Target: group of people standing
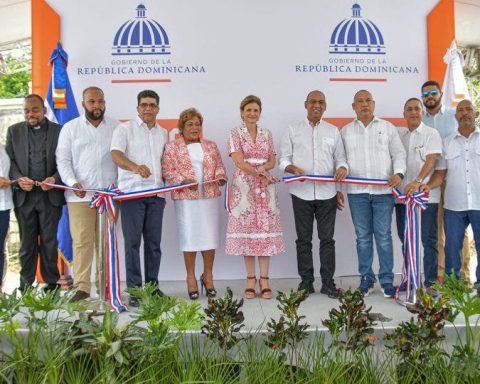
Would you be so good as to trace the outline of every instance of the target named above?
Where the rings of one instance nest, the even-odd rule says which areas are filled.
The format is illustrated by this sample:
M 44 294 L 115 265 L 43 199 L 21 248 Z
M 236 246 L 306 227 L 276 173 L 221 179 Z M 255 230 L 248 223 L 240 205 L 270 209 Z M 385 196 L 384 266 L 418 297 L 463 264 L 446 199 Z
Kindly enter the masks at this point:
M 445 268 L 446 273 L 460 273 L 460 255 L 466 226 L 471 223 L 476 241 L 480 246 L 480 143 L 475 125 L 478 112 L 469 100 L 460 101 L 455 112 L 442 106 L 440 86 L 430 80 L 422 86 L 422 99 L 412 98 L 405 103 L 404 114 L 408 128 L 398 129 L 388 122 L 375 116 L 375 100 L 368 90 L 355 93 L 352 106 L 357 118 L 340 130 L 323 119 L 327 104 L 325 94 L 317 90 L 309 92 L 305 101 L 306 119 L 289 125 L 282 138 L 278 162 L 271 132 L 259 124 L 262 108 L 261 99 L 251 94 L 240 102 L 241 124 L 231 130 L 226 149 L 236 168 L 228 187 L 228 218 L 225 249 L 227 254 L 243 256 L 246 270 L 245 299 L 273 297 L 269 282 L 270 257 L 285 250 L 276 185 L 278 180 L 271 172 L 277 165 L 281 172 L 294 175 L 326 175 L 342 181 L 347 176 L 368 179 L 387 179 L 387 185 L 347 184 L 346 188 L 334 183 L 300 182 L 289 184 L 295 222 L 298 273 L 301 279 L 298 289 L 315 292 L 312 241 L 315 219 L 320 243 L 321 293 L 336 299 L 334 229 L 337 209 L 344 208 L 346 191 L 355 230 L 360 279 L 359 290 L 367 296 L 377 280 L 372 268 L 374 238 L 380 266 L 378 278 L 385 297 L 395 296 L 391 223 L 395 200 L 390 190 L 396 187 L 409 194 L 421 190 L 430 190 L 430 203 L 422 215 L 422 242 L 424 249 L 425 286 L 430 287 L 437 279 L 437 245 L 437 221 L 441 195 L 445 200 L 446 255 Z M 38 254 L 41 250 L 41 271 L 48 289 L 58 289 L 57 249 L 56 232 L 64 197 L 68 206 L 73 246 L 74 300 L 90 298 L 92 257 L 99 254 L 97 213 L 88 207 L 92 195 L 83 188 L 104 188 L 115 183 L 122 192 L 142 191 L 169 185 L 186 185 L 170 194 L 174 201 L 180 252 L 184 255 L 188 296 L 195 301 L 200 295 L 195 271 L 196 253 L 202 252 L 203 271 L 199 286 L 210 298 L 216 295 L 213 276 L 215 252 L 219 245 L 220 189 L 227 181 L 227 174 L 217 145 L 202 136 L 203 118 L 198 110 L 190 108 L 182 112 L 178 120 L 180 138 L 169 142 L 166 130 L 157 123 L 159 95 L 148 89 L 137 95 L 137 118 L 122 124 L 106 116 L 104 92 L 98 87 L 88 87 L 82 93 L 84 114 L 61 127 L 47 120 L 42 98 L 37 95 L 26 96 L 24 104 L 25 121 L 8 128 L 6 151 L 0 147 L 0 244 L 5 237 L 9 211 L 14 204 L 20 230 L 21 290 L 34 284 Z M 156 286 L 155 294 L 164 295 L 158 286 L 163 215 L 165 204 L 163 195 L 121 201 L 120 206 L 124 244 L 127 287 L 138 287 L 150 282 Z M 405 208 L 399 203 L 396 207 L 397 228 L 402 242 Z M 63 183 L 78 189 L 64 193 L 49 185 Z M 140 245 L 143 237 L 144 277 L 141 272 Z M 129 305 L 138 306 L 137 297 L 130 296 Z M 480 283 L 480 265 L 476 277 Z

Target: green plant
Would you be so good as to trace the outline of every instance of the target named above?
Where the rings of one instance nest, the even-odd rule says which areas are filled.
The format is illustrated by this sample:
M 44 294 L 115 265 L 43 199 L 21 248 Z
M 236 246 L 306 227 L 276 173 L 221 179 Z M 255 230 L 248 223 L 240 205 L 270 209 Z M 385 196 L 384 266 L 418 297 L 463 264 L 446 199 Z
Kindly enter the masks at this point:
M 157 328 L 161 326 L 166 326 L 169 330 L 182 331 L 200 329 L 202 323 L 203 317 L 200 311 L 201 307 L 197 302 L 192 302 L 188 303 L 186 300 L 173 297 L 162 297 L 156 294 L 157 287 L 152 284 L 147 284 L 141 288 L 129 288 L 128 292 L 139 299 L 140 304 L 139 309 L 139 314 L 134 316 L 134 324 L 144 321 L 148 323 L 149 328 Z
M 394 332 L 386 335 L 384 339 L 392 343 L 386 345 L 387 348 L 391 349 L 400 360 L 397 369 L 397 378 L 403 382 L 424 382 L 425 378 L 425 368 L 429 366 L 435 361 L 434 357 L 439 356 L 446 356 L 446 352 L 441 348 L 439 344 L 445 337 L 441 332 L 444 327 L 445 321 L 449 316 L 450 311 L 446 305 L 447 299 L 444 295 L 436 302 L 427 292 L 422 289 L 417 289 L 417 303 L 412 305 L 407 305 L 407 310 L 413 313 L 417 316 L 416 321 L 413 317 L 407 322 L 402 322 L 395 328 Z
M 364 300 L 363 294 L 358 290 L 353 291 L 347 290 L 339 292 L 339 298 L 340 304 L 339 309 L 332 308 L 329 312 L 329 319 L 323 320 L 322 324 L 327 327 L 331 334 L 332 338 L 332 346 L 340 348 L 349 351 L 355 355 L 361 352 L 373 343 L 375 339 L 373 335 L 375 323 L 369 318 L 369 314 L 371 307 L 367 309 Z
M 216 298 L 209 298 L 207 307 L 204 309 L 206 320 L 202 328 L 202 333 L 206 334 L 207 338 L 217 343 L 221 351 L 222 361 L 225 362 L 228 360 L 228 351 L 238 343 L 240 339 L 237 334 L 244 326 L 244 316 L 242 311 L 240 310 L 243 305 L 243 299 L 238 300 L 234 300 L 232 290 L 228 286 L 223 297 Z
M 2 298 L 2 304 L 9 306 L 2 309 L 2 321 L 1 332 L 8 349 L 2 349 L 2 357 L 6 365 L 4 373 L 10 380 L 21 383 L 58 383 L 63 373 L 64 362 L 73 351 L 73 343 L 72 339 L 73 327 L 72 317 L 76 311 L 84 308 L 81 303 L 70 303 L 71 294 L 62 295 L 58 292 L 45 292 L 34 289 L 28 289 L 20 298 L 16 297 L 17 292 L 9 296 L 5 294 Z M 19 332 L 19 328 L 26 328 L 28 332 Z
M 466 380 L 480 380 L 480 330 L 479 326 L 480 318 L 480 298 L 472 294 L 472 290 L 468 286 L 468 282 L 464 279 L 457 279 L 454 273 L 446 277 L 445 283 L 441 285 L 435 285 L 435 287 L 441 295 L 445 297 L 446 304 L 450 311 L 450 316 L 449 320 L 453 323 L 457 332 L 457 338 L 458 344 L 454 348 L 451 358 L 451 366 L 458 374 Z M 454 322 L 455 318 L 462 313 L 465 323 L 465 337 L 464 342 Z M 472 318 L 476 316 L 475 320 Z
M 118 314 L 107 310 L 104 315 L 102 322 L 97 321 L 91 314 L 80 313 L 79 316 L 78 328 L 81 332 L 77 337 L 83 347 L 91 354 L 92 358 L 112 363 L 114 365 L 126 365 L 130 364 L 131 352 L 136 343 L 142 342 L 144 340 L 134 332 L 131 323 L 123 328 L 118 328 Z
M 202 323 L 203 317 L 200 312 L 200 307 L 197 302 L 187 303 L 186 300 L 172 297 L 161 297 L 155 293 L 156 287 L 152 285 L 146 285 L 145 287 L 130 289 L 129 292 L 139 299 L 140 304 L 138 313 L 134 315 L 134 320 L 129 324 L 132 328 L 143 341 L 140 353 L 136 357 L 137 371 L 142 372 L 141 375 L 147 374 L 160 360 L 164 360 L 178 353 L 178 345 L 183 336 L 185 331 L 190 330 L 199 329 Z M 154 375 L 158 374 L 158 369 L 150 373 Z
M 288 345 L 290 352 L 290 365 L 296 365 L 298 360 L 298 344 L 307 337 L 307 330 L 309 326 L 307 323 L 301 324 L 305 317 L 298 314 L 298 310 L 301 303 L 306 299 L 307 295 L 305 290 L 295 291 L 291 289 L 290 293 L 279 292 L 276 299 L 279 303 L 276 307 L 281 311 L 281 315 L 278 321 L 272 318 L 267 324 L 267 329 L 269 333 L 265 342 L 267 346 L 276 351 L 282 351 L 282 357 L 285 356 L 284 351 Z

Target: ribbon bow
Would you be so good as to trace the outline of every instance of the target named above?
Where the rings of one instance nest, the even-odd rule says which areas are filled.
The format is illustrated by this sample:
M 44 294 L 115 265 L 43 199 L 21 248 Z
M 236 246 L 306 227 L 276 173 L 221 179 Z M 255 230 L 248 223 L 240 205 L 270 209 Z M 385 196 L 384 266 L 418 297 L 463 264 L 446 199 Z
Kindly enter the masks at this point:
M 118 248 L 115 223 L 116 217 L 114 202 L 114 197 L 122 192 L 113 184 L 103 190 L 96 190 L 89 204 L 90 208 L 96 209 L 99 214 L 107 213 L 105 222 L 106 228 L 105 251 L 106 285 L 107 299 L 111 308 L 117 312 L 123 312 L 126 308 L 121 299 L 120 288 L 120 276 L 119 265 Z
M 423 211 L 428 207 L 429 197 L 429 192 L 425 191 L 421 191 L 410 194 L 403 194 L 396 188 L 392 190 L 393 195 L 401 202 L 408 206 L 417 206 Z
M 421 191 L 406 195 L 401 193 L 398 189 L 393 189 L 392 192 L 397 199 L 406 205 L 405 226 L 403 249 L 404 264 L 403 266 L 401 283 L 395 294 L 395 299 L 398 299 L 401 285 L 406 286 L 406 299 L 409 300 L 412 292 L 419 288 L 420 284 L 419 247 L 419 228 L 418 213 L 417 207 L 423 211 L 427 208 L 429 199 L 429 192 L 425 191 Z
M 107 211 L 109 215 L 115 222 L 116 218 L 116 215 L 114 203 L 114 197 L 120 195 L 122 192 L 113 184 L 102 190 L 97 190 L 94 194 L 88 206 L 91 208 L 97 209 L 98 213 L 102 214 Z

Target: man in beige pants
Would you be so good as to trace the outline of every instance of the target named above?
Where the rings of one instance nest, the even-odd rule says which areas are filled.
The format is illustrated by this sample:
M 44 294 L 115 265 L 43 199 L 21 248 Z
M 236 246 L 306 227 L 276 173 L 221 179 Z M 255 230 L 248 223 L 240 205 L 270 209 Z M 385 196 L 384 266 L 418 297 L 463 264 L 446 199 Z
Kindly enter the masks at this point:
M 59 138 L 56 154 L 59 172 L 65 185 L 81 188 L 104 188 L 117 181 L 117 166 L 113 163 L 110 153 L 111 138 L 114 130 L 119 123 L 115 120 L 105 116 L 105 101 L 103 91 L 96 87 L 88 87 L 83 92 L 83 98 L 82 105 L 85 111 L 83 115 L 65 124 Z M 67 191 L 65 195 L 68 206 L 70 223 L 70 229 L 73 241 L 73 261 L 74 287 L 78 290 L 72 300 L 83 300 L 90 297 L 91 285 L 91 267 L 95 248 L 96 257 L 97 283 L 99 267 L 98 218 L 96 210 L 89 208 L 89 202 L 93 196 L 83 191 Z

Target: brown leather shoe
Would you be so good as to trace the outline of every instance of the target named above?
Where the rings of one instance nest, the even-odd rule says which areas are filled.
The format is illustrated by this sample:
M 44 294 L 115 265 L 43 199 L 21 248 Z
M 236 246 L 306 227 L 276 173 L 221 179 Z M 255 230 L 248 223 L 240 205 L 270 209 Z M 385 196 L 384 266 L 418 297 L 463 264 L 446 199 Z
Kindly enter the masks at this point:
M 88 299 L 90 296 L 90 294 L 84 291 L 80 290 L 78 290 L 72 298 L 71 301 L 79 301 Z

